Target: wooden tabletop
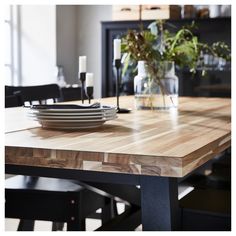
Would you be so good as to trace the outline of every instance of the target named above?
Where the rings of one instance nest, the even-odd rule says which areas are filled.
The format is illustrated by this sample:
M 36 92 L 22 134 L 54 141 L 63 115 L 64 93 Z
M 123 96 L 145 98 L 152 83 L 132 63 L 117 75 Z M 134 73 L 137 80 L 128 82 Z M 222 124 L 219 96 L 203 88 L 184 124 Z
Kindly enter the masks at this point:
M 118 114 L 118 119 L 107 122 L 99 128 L 87 130 L 75 131 L 69 131 L 42 129 L 38 123 L 29 119 L 26 115 L 28 109 L 24 108 L 6 108 L 6 128 L 5 137 L 6 155 L 5 160 L 6 164 L 12 164 L 45 167 L 75 169 L 119 173 L 123 173 L 162 176 L 175 177 L 183 177 L 212 158 L 217 154 L 228 148 L 231 144 L 231 100 L 220 98 L 195 98 L 183 97 L 179 99 L 179 108 L 166 111 L 162 111 L 134 110 L 133 106 L 134 98 L 131 96 L 120 98 L 121 107 L 128 107 L 133 108 L 132 114 Z M 116 104 L 115 98 L 107 98 L 101 100 L 103 104 Z

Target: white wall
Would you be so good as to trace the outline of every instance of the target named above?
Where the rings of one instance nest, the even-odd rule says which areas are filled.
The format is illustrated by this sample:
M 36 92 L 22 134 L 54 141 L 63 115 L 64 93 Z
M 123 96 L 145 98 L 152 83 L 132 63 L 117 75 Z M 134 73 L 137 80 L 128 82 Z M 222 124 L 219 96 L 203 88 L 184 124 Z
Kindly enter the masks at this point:
M 21 32 L 22 36 L 21 40 L 22 50 L 21 48 L 22 68 L 22 78 L 21 85 L 36 85 L 41 84 L 52 83 L 56 81 L 55 78 L 56 52 L 56 7 L 48 5 L 47 6 L 27 5 L 21 5 Z
M 93 72 L 95 81 L 94 87 L 95 87 L 94 97 L 97 98 L 101 97 L 101 66 L 102 68 L 101 59 L 101 21 L 110 21 L 112 18 L 112 5 L 81 5 L 77 7 L 78 11 L 77 25 L 78 31 L 78 55 L 87 55 L 87 72 Z
M 63 66 L 64 70 L 65 79 L 68 84 L 78 83 L 78 76 L 77 69 L 78 71 L 77 60 L 77 43 L 78 45 L 77 36 L 77 6 L 69 5 L 57 5 L 56 8 L 56 28 L 57 60 L 57 65 Z
M 98 98 L 101 97 L 101 36 L 101 21 L 108 21 L 112 20 L 112 5 L 71 5 L 49 6 L 23 5 L 21 8 L 21 25 L 22 37 L 21 42 L 22 48 L 21 52 L 22 64 L 22 85 L 35 85 L 56 82 L 55 69 L 55 65 L 63 65 L 66 81 L 68 84 L 78 83 L 77 73 L 78 71 L 78 57 L 81 55 L 87 55 L 87 72 L 94 72 L 95 88 L 94 97 Z

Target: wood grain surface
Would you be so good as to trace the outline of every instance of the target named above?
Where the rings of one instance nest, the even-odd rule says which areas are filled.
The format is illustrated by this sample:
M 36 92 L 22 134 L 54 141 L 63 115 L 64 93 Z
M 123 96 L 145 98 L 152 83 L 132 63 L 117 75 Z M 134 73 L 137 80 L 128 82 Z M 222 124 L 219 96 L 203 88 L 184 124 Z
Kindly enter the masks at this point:
M 195 98 L 183 97 L 179 99 L 179 108 L 166 111 L 154 110 L 135 110 L 133 106 L 135 99 L 131 96 L 120 98 L 121 107 L 131 108 L 134 110 L 129 114 L 118 114 L 118 119 L 107 122 L 99 128 L 87 130 L 68 131 L 58 130 L 42 129 L 38 123 L 29 119 L 26 115 L 28 109 L 22 108 L 12 108 L 6 109 L 5 154 L 5 162 L 8 164 L 13 164 L 59 168 L 75 169 L 108 172 L 177 177 L 183 177 L 212 158 L 217 154 L 223 151 L 231 145 L 231 100 L 220 98 Z M 108 98 L 100 100 L 104 104 L 116 104 L 115 98 Z

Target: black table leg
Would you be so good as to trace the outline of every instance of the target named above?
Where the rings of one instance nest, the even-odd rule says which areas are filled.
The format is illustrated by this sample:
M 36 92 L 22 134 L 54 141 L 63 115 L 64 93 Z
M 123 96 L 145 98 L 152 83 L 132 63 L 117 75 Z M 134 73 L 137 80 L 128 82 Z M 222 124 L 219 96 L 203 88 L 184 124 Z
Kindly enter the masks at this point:
M 180 225 L 180 218 L 178 206 L 178 187 L 176 178 L 161 177 L 153 176 L 141 176 L 141 199 L 142 221 L 143 231 L 149 231 L 164 230 L 162 231 L 178 230 Z
M 52 231 L 63 231 L 64 226 L 64 222 L 53 222 L 52 225 Z
M 35 221 L 33 220 L 25 220 L 21 219 L 19 223 L 17 231 L 34 231 L 34 229 Z

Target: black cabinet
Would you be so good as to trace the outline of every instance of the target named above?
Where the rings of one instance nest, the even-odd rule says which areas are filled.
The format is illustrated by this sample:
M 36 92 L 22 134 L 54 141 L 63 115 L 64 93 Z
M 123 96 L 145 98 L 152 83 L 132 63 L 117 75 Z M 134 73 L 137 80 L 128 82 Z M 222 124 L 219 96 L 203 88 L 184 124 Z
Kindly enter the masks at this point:
M 209 71 L 205 77 L 202 77 L 200 71 L 193 76 L 186 70 L 181 69 L 176 71 L 176 73 L 179 78 L 179 87 L 180 89 L 179 94 L 182 96 L 211 96 L 230 97 L 231 95 L 230 89 L 231 85 L 231 69 L 223 70 L 215 70 Z M 112 22 L 102 22 L 102 97 L 115 96 L 115 91 L 116 81 L 113 70 L 113 39 L 120 37 L 130 29 L 139 29 L 140 25 L 140 21 L 114 21 Z M 198 35 L 200 41 L 208 43 L 212 43 L 216 41 L 223 41 L 230 45 L 231 45 L 231 18 L 209 18 L 205 19 L 196 19 L 194 20 L 198 28 L 195 33 Z M 125 78 L 121 93 L 129 94 L 133 94 L 133 78 Z M 169 20 L 167 21 L 178 28 L 189 23 L 190 25 L 193 19 L 182 19 L 180 20 Z M 143 26 L 146 27 L 153 21 L 142 21 Z M 171 28 L 172 32 L 173 28 Z

